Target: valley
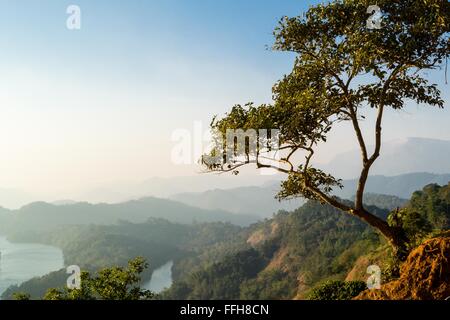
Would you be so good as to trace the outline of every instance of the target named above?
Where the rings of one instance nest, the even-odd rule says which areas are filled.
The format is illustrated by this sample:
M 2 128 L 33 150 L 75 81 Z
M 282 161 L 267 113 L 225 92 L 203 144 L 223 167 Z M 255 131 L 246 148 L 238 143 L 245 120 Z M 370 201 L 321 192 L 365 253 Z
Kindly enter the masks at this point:
M 117 220 L 117 213 L 109 216 L 101 211 L 99 216 L 81 215 L 70 224 L 63 224 L 54 218 L 51 225 L 36 225 L 33 229 L 30 223 L 16 223 L 25 218 L 16 216 L 8 229 L 8 240 L 18 244 L 25 243 L 62 248 L 65 265 L 76 264 L 86 270 L 93 271 L 112 266 L 123 266 L 131 259 L 142 255 L 150 265 L 142 275 L 142 287 L 158 293 L 165 299 L 305 299 L 314 288 L 328 280 L 345 280 L 361 257 L 375 255 L 386 257 L 388 253 L 385 241 L 373 230 L 358 220 L 325 205 L 310 201 L 290 212 L 281 209 L 270 218 L 262 219 L 248 226 L 239 226 L 226 222 L 176 222 L 157 217 L 148 211 L 146 221 L 138 221 L 136 217 L 143 218 L 135 208 L 129 222 L 125 216 Z M 35 299 L 41 298 L 50 287 L 63 287 L 67 276 L 59 264 L 44 272 L 30 275 L 22 284 L 5 289 L 3 299 L 12 298 L 13 292 L 27 292 Z M 393 196 L 367 193 L 366 202 L 371 204 L 371 210 L 385 220 L 392 209 L 418 205 L 422 201 L 417 191 L 413 196 L 413 202 Z M 431 212 L 423 219 L 432 222 L 434 228 L 444 229 L 448 227 L 449 213 L 445 211 Z M 58 206 L 46 205 L 54 211 L 51 215 L 73 213 L 79 204 L 65 204 L 59 213 Z M 27 206 L 23 212 L 30 215 L 29 210 L 39 208 L 34 215 L 47 214 L 40 206 Z M 21 210 L 15 213 L 6 213 L 7 217 L 23 214 Z M 360 274 L 351 281 L 364 279 L 365 273 Z M 444 192 L 439 189 L 430 189 L 426 192 Z M 136 205 L 132 202 L 118 206 Z M 402 181 L 397 176 L 393 180 Z

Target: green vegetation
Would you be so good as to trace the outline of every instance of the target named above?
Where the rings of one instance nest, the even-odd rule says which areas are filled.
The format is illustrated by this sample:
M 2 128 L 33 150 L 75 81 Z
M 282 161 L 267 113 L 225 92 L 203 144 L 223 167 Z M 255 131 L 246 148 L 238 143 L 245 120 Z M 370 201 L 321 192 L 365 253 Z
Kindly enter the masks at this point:
M 13 300 L 30 300 L 30 294 L 24 293 L 14 293 L 13 296 Z
M 369 206 L 375 206 L 379 208 L 388 210 L 390 211 L 399 208 L 403 208 L 408 202 L 408 200 L 400 198 L 395 196 L 382 194 L 381 194 L 368 193 L 364 195 L 364 203 Z M 354 196 L 352 199 L 355 200 Z
M 406 233 L 410 240 L 410 245 L 414 246 L 421 242 L 424 238 L 432 232 L 441 232 L 450 228 L 450 184 L 442 187 L 436 184 L 431 184 L 418 191 L 413 193 L 412 197 L 407 206 L 401 210 L 392 212 L 387 221 L 394 227 L 401 227 Z
M 419 214 L 431 224 L 432 229 L 443 230 L 450 228 L 450 183 L 446 186 L 441 186 L 434 184 L 426 186 L 422 191 L 418 191 L 414 193 L 407 208 L 409 212 Z
M 154 294 L 147 290 L 143 290 L 139 287 L 141 279 L 140 274 L 149 266 L 141 256 L 128 262 L 128 266 L 125 268 L 119 267 L 105 268 L 99 271 L 94 277 L 87 271 L 82 272 L 80 285 L 80 289 L 61 289 L 53 288 L 48 290 L 44 297 L 44 300 L 148 300 L 153 298 Z
M 66 283 L 68 276 L 65 269 L 61 269 L 61 270 L 50 273 L 41 277 L 37 277 L 29 280 L 19 285 L 14 285 L 9 287 L 1 296 L 2 300 L 19 300 L 20 297 L 25 297 L 27 298 L 22 300 L 33 300 L 40 299 L 44 296 L 48 289 L 53 288 L 62 288 Z
M 333 207 L 310 201 L 300 208 L 290 213 L 281 211 L 274 218 L 242 230 L 240 236 L 217 247 L 206 248 L 199 256 L 184 258 L 177 262 L 177 268 L 190 271 L 179 274 L 172 287 L 163 293 L 163 297 L 169 299 L 223 299 L 278 299 L 307 298 L 347 299 L 359 293 L 363 288 L 360 282 L 343 282 L 360 257 L 370 256 L 382 258 L 383 279 L 387 281 L 398 274 L 398 262 L 392 254 L 387 243 L 370 227 L 361 222 L 357 218 L 343 215 Z M 446 210 L 450 185 L 442 187 L 431 185 L 414 194 L 412 199 L 401 212 L 411 212 L 405 220 L 403 227 L 413 235 L 421 235 L 417 242 L 407 244 L 412 248 L 430 234 L 450 227 L 441 223 L 450 216 Z M 368 207 L 381 218 L 390 221 L 397 210 L 391 211 L 374 207 Z M 248 264 L 247 255 L 255 259 L 253 272 L 243 272 Z M 422 219 L 413 219 L 418 209 L 423 213 Z M 361 266 L 362 277 L 367 277 L 366 270 L 367 266 Z M 423 221 L 432 228 L 423 230 Z M 391 199 L 390 197 L 374 197 L 378 200 Z M 434 208 L 428 213 L 420 208 Z M 428 216 L 437 223 L 428 222 Z M 335 295 L 330 294 L 336 288 Z
M 288 289 L 292 287 L 292 284 L 288 283 L 292 280 L 286 275 L 286 273 L 280 270 L 267 270 L 262 272 L 255 278 L 247 280 L 240 285 L 240 294 L 239 298 L 245 300 L 274 300 L 289 299 L 291 298 L 290 293 L 296 288 Z
M 137 224 L 124 221 L 120 221 L 118 224 L 105 226 L 66 226 L 58 227 L 50 231 L 30 234 L 16 233 L 10 235 L 9 239 L 18 242 L 36 242 L 56 246 L 63 250 L 66 264 L 75 264 L 85 267 L 97 268 L 118 265 L 126 265 L 127 261 L 133 257 L 142 256 L 148 259 L 152 269 L 160 266 L 169 261 L 225 240 L 231 239 L 243 228 L 227 223 L 208 223 L 188 225 L 172 223 L 162 219 L 150 219 L 146 222 Z
M 330 206 L 311 201 L 292 213 L 281 212 L 272 219 L 253 226 L 242 232 L 245 236 L 230 242 L 230 247 L 223 246 L 221 250 L 228 253 L 220 255 L 206 253 L 194 258 L 188 258 L 178 261 L 178 268 L 188 268 L 191 272 L 178 277 L 170 290 L 163 294 L 168 299 L 205 299 L 224 298 L 217 293 L 226 293 L 226 299 L 264 299 L 268 298 L 281 299 L 290 299 L 297 295 L 299 288 L 299 277 L 301 277 L 305 287 L 301 292 L 306 291 L 324 278 L 335 277 L 343 279 L 358 257 L 381 243 L 375 232 L 355 218 L 341 214 Z M 261 235 L 260 241 L 251 245 L 246 241 L 255 235 Z M 389 213 L 385 210 L 371 208 L 383 218 Z M 250 262 L 253 266 L 250 273 L 243 271 Z M 235 265 L 239 260 L 241 265 Z M 218 256 L 224 257 L 218 260 Z
M 238 238 L 242 228 L 228 223 L 209 223 L 188 225 L 172 223 L 162 219 L 151 219 L 145 223 L 136 224 L 122 221 L 115 225 L 105 226 L 62 226 L 46 232 L 24 233 L 15 233 L 10 236 L 11 240 L 18 241 L 35 242 L 57 246 L 63 250 L 66 265 L 75 264 L 88 271 L 93 272 L 104 267 L 127 267 L 128 261 L 138 256 L 144 257 L 148 262 L 148 266 L 141 275 L 144 281 L 149 280 L 152 273 L 155 269 L 172 260 L 176 261 L 189 257 L 196 257 L 208 248 L 211 252 L 216 248 L 220 248 L 224 242 L 228 242 Z M 16 291 L 29 293 L 32 299 L 37 299 L 43 296 L 47 288 L 62 287 L 68 277 L 64 269 L 38 278 L 31 279 L 18 286 L 12 286 L 2 294 L 2 299 L 11 299 Z M 174 271 L 175 278 L 182 271 Z
M 367 289 L 366 283 L 361 281 L 328 281 L 323 284 L 312 290 L 309 296 L 309 300 L 349 300 L 356 296 L 363 291 Z
M 259 252 L 253 249 L 249 249 L 227 257 L 223 260 L 210 266 L 192 273 L 188 277 L 185 281 L 179 282 L 173 285 L 172 291 L 174 296 L 180 295 L 187 299 L 209 299 L 213 300 L 218 299 L 233 299 L 239 296 L 240 284 L 247 279 L 255 277 L 260 270 L 266 265 L 268 259 Z

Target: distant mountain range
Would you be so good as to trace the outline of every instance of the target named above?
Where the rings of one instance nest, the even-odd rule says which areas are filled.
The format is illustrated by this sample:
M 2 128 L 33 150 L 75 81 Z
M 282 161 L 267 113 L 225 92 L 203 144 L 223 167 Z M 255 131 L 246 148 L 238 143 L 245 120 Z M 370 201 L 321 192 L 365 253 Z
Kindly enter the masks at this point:
M 275 199 L 275 196 L 278 192 L 280 188 L 278 182 L 274 182 L 263 186 L 243 187 L 224 190 L 222 189 L 216 189 L 198 193 L 183 193 L 172 196 L 170 198 L 177 201 L 194 206 L 206 209 L 219 209 L 241 214 L 251 214 L 260 216 L 266 218 L 271 216 L 281 210 L 285 210 L 292 211 L 304 204 L 304 199 L 299 199 L 281 202 Z
M 422 172 L 430 172 L 436 174 L 445 174 L 450 172 L 450 141 L 422 138 L 408 138 L 383 143 L 381 153 L 379 158 L 374 164 L 371 170 L 370 175 L 376 175 L 395 176 L 409 173 Z M 351 151 L 340 154 L 327 164 L 320 166 L 327 172 L 338 178 L 347 179 L 358 177 L 361 169 L 360 149 Z M 374 147 L 368 147 L 369 151 Z
M 239 225 L 248 225 L 259 220 L 259 217 L 242 214 L 235 214 L 222 210 L 207 210 L 194 207 L 171 200 L 148 197 L 139 200 L 135 200 L 117 204 L 101 204 L 79 203 L 60 205 L 56 205 L 43 202 L 36 202 L 25 206 L 17 210 L 11 210 L 0 208 L 0 232 L 5 230 L 12 229 L 23 231 L 34 231 L 50 229 L 57 226 L 66 225 L 86 225 L 90 224 L 103 225 L 109 225 L 117 223 L 119 221 L 127 221 L 137 223 L 141 223 L 146 221 L 150 218 L 163 218 L 172 222 L 190 224 L 196 222 L 227 222 Z
M 395 196 L 402 198 L 409 199 L 414 191 L 420 190 L 425 186 L 433 183 L 441 185 L 447 185 L 450 180 L 450 174 L 415 173 L 389 177 L 380 175 L 369 177 L 366 187 L 365 192 L 370 193 L 389 195 Z M 335 190 L 336 195 L 342 198 L 350 199 L 356 194 L 357 179 L 343 181 L 344 188 L 341 190 Z
M 203 192 L 215 189 L 228 189 L 246 186 L 257 186 L 274 179 L 274 176 L 263 176 L 257 170 L 252 171 L 248 174 L 243 174 L 237 176 L 202 173 L 192 176 L 188 176 L 168 177 L 164 178 L 160 177 L 153 177 L 144 181 L 135 183 L 129 182 L 130 183 L 119 182 L 100 188 L 94 189 L 79 195 L 76 199 L 80 199 L 91 202 L 106 202 L 110 203 L 127 201 L 127 200 L 151 196 L 161 198 L 168 198 L 176 194 L 188 192 Z
M 119 203 L 146 197 L 170 198 L 191 205 L 207 209 L 220 209 L 237 213 L 250 213 L 265 217 L 280 209 L 295 209 L 301 202 L 295 201 L 291 203 L 279 203 L 272 197 L 277 193 L 280 181 L 286 177 L 283 175 L 265 176 L 255 169 L 237 176 L 210 174 L 200 174 L 192 176 L 165 178 L 152 178 L 142 182 L 117 182 L 76 195 L 66 195 L 61 198 L 70 200 L 56 201 L 57 205 L 80 201 L 85 201 L 93 203 Z M 380 157 L 374 165 L 370 173 L 374 177 L 370 179 L 367 191 L 375 193 L 380 193 L 409 198 L 411 192 L 420 189 L 427 183 L 447 183 L 450 170 L 450 141 L 421 138 L 409 138 L 384 143 Z M 355 192 L 354 188 L 355 182 L 353 178 L 359 176 L 361 164 L 359 150 L 339 154 L 329 163 L 318 166 L 337 178 L 348 179 L 344 181 L 345 189 L 336 193 L 340 196 L 350 198 Z M 5 189 L 0 189 L 0 206 L 8 208 L 17 208 L 42 198 L 19 190 Z
M 105 203 L 119 203 L 147 197 L 167 198 L 173 195 L 186 192 L 202 192 L 214 189 L 228 189 L 246 186 L 258 186 L 274 179 L 282 179 L 275 176 L 267 176 L 261 175 L 257 170 L 251 170 L 250 174 L 243 174 L 238 176 L 211 174 L 200 174 L 193 176 L 184 176 L 164 178 L 160 177 L 154 177 L 141 182 L 135 182 L 123 181 L 111 183 L 104 186 L 91 189 L 81 193 L 74 192 L 70 194 L 65 194 L 58 199 L 35 195 L 16 189 L 0 188 L 0 207 L 13 209 L 17 209 L 27 204 L 42 200 L 56 204 L 64 204 L 76 202 Z
M 199 193 L 183 193 L 172 196 L 171 199 L 193 206 L 212 210 L 217 209 L 224 210 L 236 213 L 241 213 L 257 215 L 265 218 L 269 217 L 280 210 L 286 210 L 291 211 L 296 209 L 306 202 L 301 198 L 289 201 L 276 201 L 275 196 L 280 188 L 280 181 L 270 181 L 259 187 L 246 187 L 229 189 L 225 190 L 221 189 L 217 189 Z M 389 177 L 385 176 L 370 176 L 367 183 L 366 190 L 367 194 L 373 194 L 394 196 L 404 199 L 409 199 L 414 191 L 420 190 L 426 185 L 433 183 L 441 185 L 447 185 L 450 180 L 450 174 L 412 173 L 402 175 Z M 345 199 L 352 199 L 356 193 L 357 179 L 343 181 L 344 188 L 335 190 L 334 194 Z
M 124 220 L 137 223 L 143 222 L 150 218 L 164 218 L 170 221 L 179 223 L 206 222 L 222 221 L 240 225 L 248 225 L 264 218 L 268 218 L 280 210 L 294 211 L 304 203 L 303 199 L 279 202 L 274 198 L 279 189 L 280 181 L 270 181 L 261 186 L 232 188 L 228 189 L 216 189 L 203 192 L 183 193 L 172 196 L 170 200 L 152 197 L 148 197 L 116 204 L 92 204 L 85 202 L 75 202 L 67 200 L 52 204 L 44 202 L 35 202 L 16 210 L 0 208 L 0 228 L 16 228 L 24 230 L 43 229 L 59 225 L 80 224 L 95 224 L 104 225 L 113 224 L 120 220 Z M 409 199 L 414 191 L 420 190 L 426 185 L 433 183 L 446 186 L 450 180 L 450 174 L 413 173 L 393 177 L 379 176 L 371 176 L 368 180 L 366 192 L 374 194 L 385 194 L 405 199 Z M 355 195 L 356 180 L 343 180 L 344 189 L 334 191 L 340 198 L 350 199 Z

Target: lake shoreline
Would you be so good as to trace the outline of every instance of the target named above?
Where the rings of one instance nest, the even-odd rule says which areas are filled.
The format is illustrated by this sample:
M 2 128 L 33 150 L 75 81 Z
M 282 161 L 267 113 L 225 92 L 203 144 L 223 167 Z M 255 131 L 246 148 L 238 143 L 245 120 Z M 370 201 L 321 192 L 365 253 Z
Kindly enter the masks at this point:
M 0 300 L 3 293 L 12 285 L 19 285 L 24 282 L 36 277 L 40 277 L 52 272 L 64 268 L 64 258 L 62 250 L 56 247 L 42 244 L 32 243 L 22 243 L 10 242 L 5 235 L 0 235 Z

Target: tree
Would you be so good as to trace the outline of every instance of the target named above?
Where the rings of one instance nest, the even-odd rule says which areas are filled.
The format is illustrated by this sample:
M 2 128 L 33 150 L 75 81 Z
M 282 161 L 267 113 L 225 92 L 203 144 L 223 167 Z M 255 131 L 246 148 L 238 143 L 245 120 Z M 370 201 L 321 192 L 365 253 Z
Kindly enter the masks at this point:
M 81 275 L 81 287 L 78 289 L 67 289 L 61 290 L 54 288 L 48 290 L 44 297 L 44 300 L 134 300 L 145 300 L 153 298 L 154 294 L 147 290 L 142 290 L 139 286 L 141 280 L 140 275 L 148 265 L 143 257 L 139 257 L 129 261 L 127 268 L 117 267 L 105 268 L 99 271 L 97 276 L 91 276 L 89 272 L 83 271 Z
M 201 158 L 208 171 L 231 172 L 238 175 L 240 167 L 251 164 L 259 168 L 271 168 L 288 175 L 278 196 L 282 199 L 302 196 L 329 204 L 366 222 L 383 234 L 400 257 L 405 257 L 404 249 L 407 238 L 400 228 L 392 226 L 366 209 L 363 199 L 367 179 L 372 166 L 380 155 L 382 143 L 382 127 L 383 117 L 387 108 L 404 109 L 406 99 L 436 107 L 443 108 L 444 104 L 437 86 L 426 79 L 424 71 L 440 68 L 449 51 L 448 35 L 449 29 L 449 3 L 445 0 L 378 0 L 378 5 L 383 14 L 380 29 L 369 29 L 366 24 L 369 18 L 368 9 L 373 1 L 359 0 L 341 0 L 313 6 L 302 16 L 282 19 L 275 31 L 275 50 L 291 52 L 297 54 L 292 71 L 273 86 L 273 103 L 256 106 L 252 103 L 234 106 L 223 118 L 214 118 L 211 124 L 215 144 L 212 151 Z M 351 206 L 331 195 L 333 188 L 342 188 L 341 180 L 311 165 L 318 145 L 327 141 L 327 137 L 334 125 L 345 121 L 350 122 L 361 151 L 362 166 L 354 202 Z M 374 129 L 375 147 L 369 151 L 360 123 L 365 120 L 363 108 L 375 109 Z M 263 129 L 278 129 L 264 135 Z
M 16 300 L 30 300 L 31 296 L 29 294 L 20 292 L 18 292 L 13 294 L 13 299 Z

